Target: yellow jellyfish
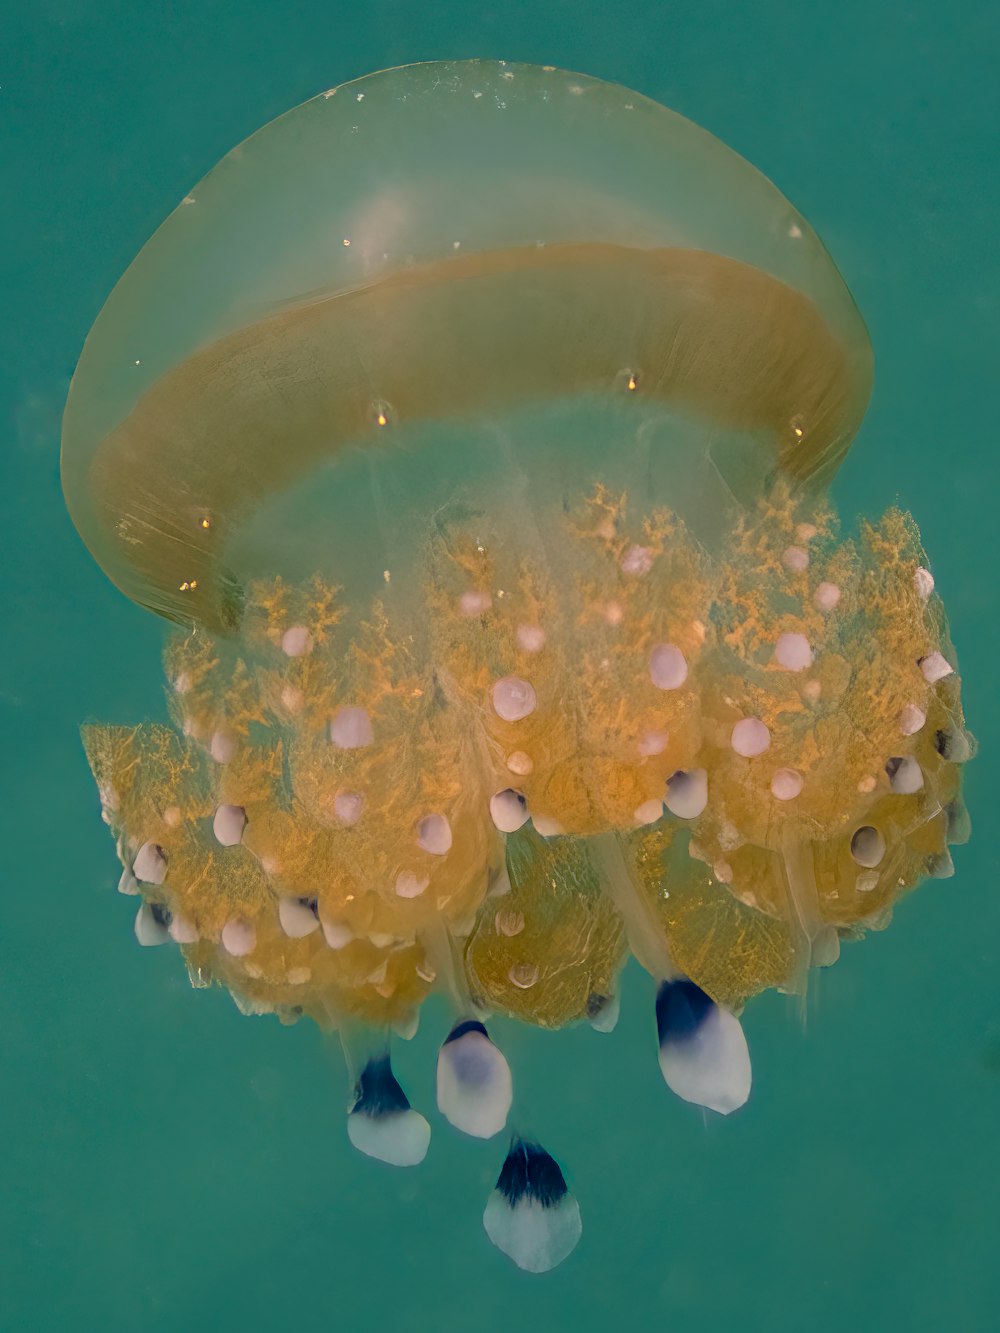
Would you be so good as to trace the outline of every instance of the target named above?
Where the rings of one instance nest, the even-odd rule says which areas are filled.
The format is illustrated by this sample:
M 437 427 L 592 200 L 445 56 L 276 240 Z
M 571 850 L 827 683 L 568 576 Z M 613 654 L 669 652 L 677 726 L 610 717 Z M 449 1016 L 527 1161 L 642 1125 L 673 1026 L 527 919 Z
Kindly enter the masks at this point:
M 765 178 L 706 132 L 628 89 L 549 68 L 464 61 L 399 68 L 334 89 L 275 120 L 226 157 L 160 227 L 115 288 L 87 340 L 70 392 L 63 434 L 63 489 L 76 526 L 102 568 L 129 597 L 176 624 L 165 654 L 172 725 L 86 726 L 83 739 L 123 866 L 121 891 L 139 895 L 138 940 L 179 945 L 194 985 L 224 984 L 243 1010 L 340 1029 L 353 1060 L 349 1136 L 363 1152 L 405 1166 L 423 1158 L 431 1130 L 392 1075 L 387 1034 L 412 1035 L 423 999 L 440 990 L 455 1007 L 436 1070 L 439 1110 L 459 1130 L 489 1139 L 511 1122 L 515 1080 L 484 1024 L 493 1011 L 551 1029 L 578 1020 L 614 1027 L 619 974 L 631 953 L 655 980 L 662 1074 L 680 1097 L 728 1114 L 750 1095 L 750 1060 L 738 1014 L 765 987 L 802 992 L 811 966 L 835 962 L 841 941 L 887 924 L 896 900 L 925 877 L 951 874 L 950 846 L 968 836 L 959 773 L 973 746 L 962 720 L 955 655 L 913 519 L 897 509 L 843 537 L 824 491 L 863 419 L 873 365 L 865 324 L 812 228 Z M 577 1244 L 581 1213 L 554 1158 L 517 1132 L 483 1219 L 490 1238 L 524 1269 L 552 1268 Z

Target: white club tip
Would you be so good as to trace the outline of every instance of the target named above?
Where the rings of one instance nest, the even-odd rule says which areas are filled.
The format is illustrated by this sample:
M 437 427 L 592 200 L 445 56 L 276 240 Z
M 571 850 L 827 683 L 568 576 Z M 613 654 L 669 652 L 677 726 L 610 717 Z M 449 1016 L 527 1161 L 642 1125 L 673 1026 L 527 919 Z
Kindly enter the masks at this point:
M 891 789 L 894 793 L 902 795 L 911 795 L 921 790 L 924 784 L 923 772 L 918 761 L 912 756 L 905 757 L 895 757 L 889 760 L 886 766 L 886 772 L 889 779 Z
M 119 893 L 124 895 L 133 896 L 139 894 L 139 887 L 138 880 L 130 867 L 126 866 L 123 870 L 119 880 L 117 888 Z
M 373 1116 L 361 1110 L 354 1110 L 349 1114 L 347 1123 L 348 1135 L 353 1146 L 367 1156 L 397 1167 L 415 1166 L 423 1161 L 428 1150 L 431 1130 L 427 1119 L 413 1108 Z
M 670 812 L 679 818 L 692 819 L 702 814 L 707 805 L 708 794 L 707 771 L 699 768 L 686 771 L 677 771 L 667 781 L 667 791 L 664 803 Z
M 518 831 L 529 819 L 527 804 L 522 794 L 512 789 L 507 789 L 494 794 L 490 799 L 490 814 L 495 827 L 503 833 L 512 833 Z
M 348 1135 L 353 1146 L 366 1155 L 394 1166 L 415 1166 L 426 1157 L 430 1138 L 430 1126 L 424 1117 L 412 1109 L 404 1092 L 393 1074 L 389 1054 L 371 1058 L 363 1069 L 357 1085 L 355 1103 L 348 1116 Z
M 616 994 L 608 996 L 602 995 L 591 995 L 588 1002 L 588 1020 L 592 1028 L 598 1032 L 609 1033 L 616 1028 L 620 1015 L 620 997 Z
M 236 846 L 241 842 L 247 822 L 245 811 L 243 807 L 231 804 L 220 804 L 216 810 L 213 821 L 213 831 L 217 842 L 224 847 Z
M 139 849 L 135 856 L 132 867 L 132 872 L 136 880 L 155 885 L 162 885 L 166 879 L 167 867 L 167 862 L 162 850 L 158 845 L 152 842 L 145 842 Z
M 286 936 L 294 939 L 303 938 L 320 928 L 320 922 L 314 906 L 314 900 L 281 896 L 278 901 L 278 912 L 281 929 Z
M 144 902 L 139 907 L 134 923 L 134 933 L 139 944 L 146 947 L 164 944 L 170 940 L 170 915 L 164 908 Z
M 495 1189 L 488 1200 L 483 1217 L 484 1227 L 491 1242 L 524 1271 L 538 1273 L 550 1271 L 566 1259 L 576 1246 L 582 1234 L 582 1223 L 578 1202 L 567 1189 L 561 1170 L 549 1154 L 536 1145 L 516 1140 L 506 1159 Z
M 714 1001 L 690 980 L 664 982 L 657 997 L 656 1010 L 660 1046 L 659 1063 L 665 1081 L 672 1091 L 684 1100 L 727 1115 L 745 1104 L 751 1091 L 751 1065 L 746 1039 L 740 1022 L 734 1015 L 716 1005 Z
M 455 1026 L 439 1051 L 437 1066 L 437 1106 L 443 1116 L 456 1128 L 473 1137 L 490 1138 L 504 1128 L 512 1102 L 512 1076 L 505 1057 L 489 1038 L 484 1026 L 476 1021 L 466 1021 Z

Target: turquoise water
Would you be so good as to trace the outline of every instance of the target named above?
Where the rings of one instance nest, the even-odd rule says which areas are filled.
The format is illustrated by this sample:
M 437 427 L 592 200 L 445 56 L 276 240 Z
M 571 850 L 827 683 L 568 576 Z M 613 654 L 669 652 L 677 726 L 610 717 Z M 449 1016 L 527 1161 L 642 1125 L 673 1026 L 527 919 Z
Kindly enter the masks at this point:
M 998 266 L 995 246 L 998 17 L 990 4 L 689 5 L 445 4 L 176 3 L 169 7 L 43 2 L 2 8 L 0 259 L 5 312 L 0 339 L 5 484 L 0 493 L 5 649 L 0 666 L 4 841 L 0 1125 L 0 1328 L 17 1330 L 456 1329 L 667 1327 L 679 1330 L 985 1330 L 998 1325 L 1000 1028 L 998 856 L 991 811 L 1000 793 L 995 431 Z M 344 1078 L 340 1057 L 315 1030 L 241 1018 L 223 992 L 193 993 L 170 950 L 138 950 L 76 733 L 83 718 L 135 719 L 160 710 L 160 626 L 118 596 L 86 556 L 62 509 L 57 466 L 61 406 L 80 345 L 109 288 L 156 224 L 223 152 L 280 111 L 337 82 L 400 61 L 475 54 L 554 63 L 625 82 L 691 116 L 763 168 L 820 230 L 866 315 L 877 354 L 876 390 L 869 416 L 834 491 L 842 512 L 878 511 L 897 498 L 918 516 L 961 659 L 967 715 L 982 747 L 966 778 L 975 839 L 956 853 L 957 877 L 929 884 L 901 906 L 891 930 L 852 948 L 816 982 L 804 1031 L 794 1003 L 773 995 L 751 1004 L 745 1019 L 757 1078 L 750 1106 L 729 1122 L 708 1122 L 668 1096 L 655 1066 L 647 979 L 630 972 L 616 1035 L 531 1033 L 496 1023 L 543 1138 L 570 1167 L 586 1224 L 574 1257 L 546 1279 L 520 1275 L 489 1246 L 477 1222 L 496 1171 L 495 1152 L 440 1131 L 420 1172 L 395 1174 L 350 1152 L 343 1129 Z M 397 1058 L 401 1077 L 418 1104 L 429 1104 L 435 1035 L 447 1021 L 442 1008 Z

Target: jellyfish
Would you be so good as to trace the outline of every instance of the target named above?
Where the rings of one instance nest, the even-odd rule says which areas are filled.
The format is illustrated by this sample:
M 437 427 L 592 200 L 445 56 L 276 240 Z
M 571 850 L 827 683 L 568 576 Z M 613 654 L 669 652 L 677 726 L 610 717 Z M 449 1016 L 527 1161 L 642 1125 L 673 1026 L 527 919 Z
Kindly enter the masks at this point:
M 428 1153 L 432 1124 L 394 1076 L 391 1043 L 413 1036 L 426 997 L 443 994 L 452 1012 L 436 1058 L 436 1109 L 455 1131 L 509 1145 L 483 1218 L 487 1236 L 523 1270 L 542 1272 L 565 1259 L 581 1236 L 581 1211 L 557 1159 L 537 1141 L 518 1102 L 516 1073 L 488 1026 L 496 1013 L 548 1030 L 583 1021 L 605 1034 L 616 1026 L 620 974 L 631 956 L 651 976 L 650 1027 L 665 1083 L 682 1100 L 727 1116 L 750 1096 L 751 1062 L 740 1014 L 766 988 L 803 995 L 811 968 L 835 963 L 842 942 L 887 925 L 896 902 L 923 879 L 953 874 L 949 847 L 969 837 L 960 773 L 974 746 L 962 717 L 955 652 L 913 518 L 897 509 L 843 531 L 826 493 L 866 411 L 873 357 L 863 320 L 815 232 L 771 184 L 712 135 L 622 86 L 549 68 L 472 61 L 407 66 L 329 90 L 266 126 L 221 161 L 160 227 L 114 289 L 85 344 L 66 407 L 61 468 L 69 512 L 96 561 L 127 597 L 173 624 L 164 654 L 170 724 L 86 725 L 82 738 L 122 866 L 119 890 L 137 898 L 136 939 L 179 949 L 194 986 L 224 985 L 242 1011 L 338 1031 L 348 1057 L 348 1137 L 366 1155 L 409 1169 Z

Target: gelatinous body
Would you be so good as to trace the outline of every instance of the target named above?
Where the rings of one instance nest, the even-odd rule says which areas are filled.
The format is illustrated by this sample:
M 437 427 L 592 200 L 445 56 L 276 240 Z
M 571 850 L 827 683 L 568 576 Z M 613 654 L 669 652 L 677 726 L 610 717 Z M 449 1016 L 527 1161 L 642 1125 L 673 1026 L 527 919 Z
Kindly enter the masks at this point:
M 180 944 L 194 984 L 224 983 L 245 1011 L 310 1016 L 370 1047 L 352 1075 L 351 1139 L 363 1152 L 405 1166 L 424 1157 L 428 1127 L 391 1074 L 385 1033 L 412 1034 L 421 1001 L 436 989 L 453 999 L 456 1021 L 438 1056 L 438 1108 L 459 1129 L 490 1138 L 508 1122 L 512 1071 L 482 1022 L 494 1010 L 549 1028 L 580 1019 L 613 1028 L 619 975 L 630 952 L 657 979 L 661 1069 L 680 1096 L 728 1113 L 750 1094 L 750 1061 L 737 1013 L 765 987 L 803 991 L 810 966 L 835 961 L 841 940 L 886 924 L 897 898 L 925 876 L 950 874 L 949 845 L 967 837 L 959 768 L 971 753 L 945 621 L 912 519 L 896 510 L 842 538 L 823 491 L 861 421 L 871 382 L 871 352 L 861 318 L 815 234 L 768 182 L 702 130 L 627 90 L 558 71 L 472 62 L 402 68 L 348 85 L 292 111 L 228 156 L 161 228 L 117 286 L 87 342 L 66 409 L 63 462 L 66 498 L 84 540 L 123 591 L 178 624 L 165 655 L 173 726 L 86 727 L 84 740 L 123 864 L 122 891 L 140 893 L 139 942 Z M 522 1268 L 549 1268 L 577 1243 L 580 1211 L 552 1157 L 517 1137 L 487 1210 L 487 1232 Z

